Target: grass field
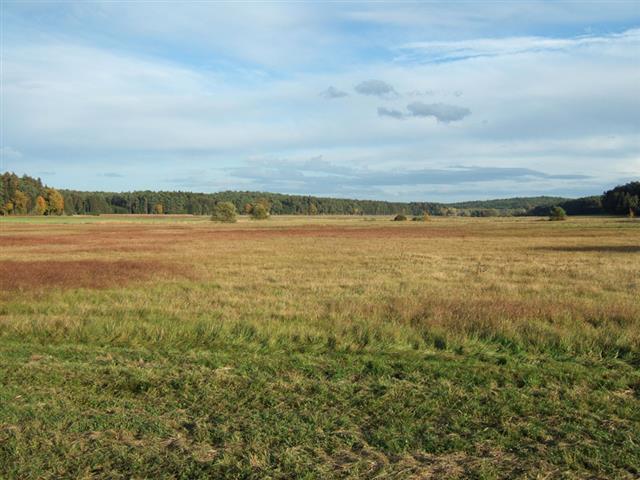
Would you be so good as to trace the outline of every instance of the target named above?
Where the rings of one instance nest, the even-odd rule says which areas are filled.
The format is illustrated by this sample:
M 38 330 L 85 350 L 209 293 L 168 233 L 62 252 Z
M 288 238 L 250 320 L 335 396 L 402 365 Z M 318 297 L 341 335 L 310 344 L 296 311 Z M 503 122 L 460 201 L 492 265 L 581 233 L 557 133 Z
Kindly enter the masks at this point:
M 392 222 L 387 218 L 283 217 L 225 225 L 194 217 L 110 217 L 13 218 L 0 220 L 0 478 L 572 478 L 631 479 L 640 477 L 640 222 L 621 218 L 572 218 L 562 223 L 533 218 L 435 218 L 429 222 Z

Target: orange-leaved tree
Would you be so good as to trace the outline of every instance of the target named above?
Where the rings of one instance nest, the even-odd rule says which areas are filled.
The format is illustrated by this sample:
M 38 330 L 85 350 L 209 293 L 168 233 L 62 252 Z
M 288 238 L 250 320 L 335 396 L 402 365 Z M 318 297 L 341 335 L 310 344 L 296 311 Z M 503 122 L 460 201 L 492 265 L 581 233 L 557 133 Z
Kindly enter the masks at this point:
M 43 215 L 47 212 L 47 208 L 48 208 L 46 200 L 40 195 L 36 197 L 36 200 L 35 211 L 37 215 Z

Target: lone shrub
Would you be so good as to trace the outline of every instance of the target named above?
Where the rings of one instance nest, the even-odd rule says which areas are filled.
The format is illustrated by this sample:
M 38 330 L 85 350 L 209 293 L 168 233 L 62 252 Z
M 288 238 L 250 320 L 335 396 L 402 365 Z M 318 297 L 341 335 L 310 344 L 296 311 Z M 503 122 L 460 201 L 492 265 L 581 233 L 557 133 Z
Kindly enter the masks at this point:
M 412 217 L 412 221 L 418 221 L 423 222 L 430 221 L 430 216 L 427 212 L 423 212 L 423 214 L 421 215 L 416 216 Z
M 265 206 L 261 203 L 258 203 L 253 206 L 252 210 L 251 215 L 253 219 L 260 220 L 267 219 L 269 215 L 269 214 Z
M 549 220 L 554 221 L 559 221 L 566 220 L 567 216 L 566 212 L 563 208 L 558 206 L 554 206 L 550 211 Z
M 402 214 L 399 214 L 394 217 L 393 221 L 406 221 L 407 219 L 407 217 L 406 216 Z
M 219 222 L 230 223 L 236 222 L 236 209 L 234 204 L 230 202 L 219 202 L 215 207 L 211 220 Z

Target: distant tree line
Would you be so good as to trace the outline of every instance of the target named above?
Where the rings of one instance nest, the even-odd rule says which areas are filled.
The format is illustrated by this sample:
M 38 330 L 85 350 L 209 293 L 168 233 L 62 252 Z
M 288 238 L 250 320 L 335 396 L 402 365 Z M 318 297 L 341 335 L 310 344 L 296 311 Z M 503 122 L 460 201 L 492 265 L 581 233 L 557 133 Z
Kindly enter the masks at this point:
M 28 214 L 51 215 L 70 214 L 178 214 L 213 215 L 219 212 L 217 205 L 222 202 L 230 202 L 238 213 L 246 215 L 345 215 L 466 216 L 479 217 L 500 216 L 549 215 L 552 207 L 559 206 L 569 215 L 589 215 L 605 213 L 628 214 L 630 210 L 638 214 L 640 190 L 640 182 L 632 182 L 605 192 L 602 196 L 597 196 L 569 199 L 558 197 L 526 197 L 447 204 L 428 202 L 412 202 L 408 203 L 367 200 L 344 199 L 245 191 L 230 191 L 214 193 L 198 193 L 177 191 L 139 191 L 119 193 L 58 190 L 45 186 L 40 180 L 25 175 L 21 177 L 8 172 L 1 175 L 0 190 L 0 215 Z
M 61 190 L 65 200 L 65 212 L 69 214 L 96 214 L 111 213 L 150 214 L 159 213 L 158 206 L 162 207 L 162 213 L 175 214 L 211 215 L 216 212 L 216 205 L 221 202 L 230 202 L 240 214 L 250 215 L 257 206 L 258 216 L 264 206 L 267 214 L 280 215 L 391 215 L 400 212 L 408 214 L 419 214 L 424 211 L 437 215 L 442 205 L 434 203 L 407 203 L 364 200 L 341 199 L 281 194 L 262 192 L 238 192 L 230 191 L 206 194 L 189 192 L 149 191 L 140 191 L 120 193 Z

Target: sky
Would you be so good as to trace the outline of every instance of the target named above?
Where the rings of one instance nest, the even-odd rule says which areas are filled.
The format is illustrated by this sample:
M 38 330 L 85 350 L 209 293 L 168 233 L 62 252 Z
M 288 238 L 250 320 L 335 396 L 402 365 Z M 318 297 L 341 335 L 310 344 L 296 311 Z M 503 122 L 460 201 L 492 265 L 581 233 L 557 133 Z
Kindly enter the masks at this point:
M 344 2 L 160 2 L 20 1 L 2 0 L 0 169 L 36 176 L 54 187 L 88 190 L 127 191 L 140 189 L 198 191 L 248 190 L 399 201 L 452 201 L 539 195 L 580 196 L 597 194 L 615 185 L 640 179 L 640 1 Z

